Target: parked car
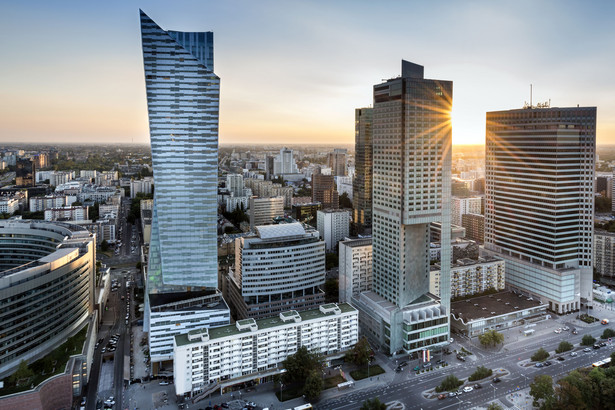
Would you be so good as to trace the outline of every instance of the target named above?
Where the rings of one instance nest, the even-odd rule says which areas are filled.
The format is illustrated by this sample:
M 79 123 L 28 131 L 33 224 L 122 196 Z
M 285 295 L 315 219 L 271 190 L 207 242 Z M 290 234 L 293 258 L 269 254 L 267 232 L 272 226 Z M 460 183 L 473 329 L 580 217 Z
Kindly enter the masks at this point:
M 544 364 L 544 366 L 548 366 L 552 365 L 552 362 L 548 361 L 545 361 Z
M 420 369 L 420 366 L 415 366 L 417 367 L 413 368 L 413 371 L 417 372 L 415 371 L 420 371 L 421 367 Z
M 448 396 L 445 394 L 441 394 L 439 395 L 438 396 L 438 400 L 442 400 L 446 398 Z
M 577 356 L 577 353 L 575 352 L 571 352 L 570 356 L 573 357 Z
M 540 362 L 537 362 L 535 365 L 535 367 L 540 368 L 544 366 L 544 364 Z
M 585 348 L 584 347 L 583 352 L 591 352 L 591 350 L 588 346 L 587 348 Z
M 562 356 L 560 356 L 555 359 L 559 361 L 563 361 L 566 359 Z
M 498 377 L 496 377 L 492 379 L 493 383 L 498 383 L 502 380 Z
M 477 383 L 476 385 L 475 383 L 474 387 L 473 385 L 474 389 L 478 389 L 482 388 L 482 385 Z
M 473 387 L 469 386 L 467 386 L 463 388 L 463 391 L 466 393 L 472 392 L 473 391 Z

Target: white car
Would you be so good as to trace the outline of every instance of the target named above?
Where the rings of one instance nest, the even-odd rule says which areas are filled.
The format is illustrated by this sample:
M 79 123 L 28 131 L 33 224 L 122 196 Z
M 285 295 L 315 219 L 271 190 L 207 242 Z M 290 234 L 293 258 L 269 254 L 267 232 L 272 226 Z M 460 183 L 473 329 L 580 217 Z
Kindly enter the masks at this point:
M 472 392 L 473 391 L 473 387 L 469 386 L 467 386 L 463 388 L 463 391 L 466 393 Z
M 170 383 L 166 381 L 161 381 L 159 384 L 159 385 L 164 386 L 168 385 Z

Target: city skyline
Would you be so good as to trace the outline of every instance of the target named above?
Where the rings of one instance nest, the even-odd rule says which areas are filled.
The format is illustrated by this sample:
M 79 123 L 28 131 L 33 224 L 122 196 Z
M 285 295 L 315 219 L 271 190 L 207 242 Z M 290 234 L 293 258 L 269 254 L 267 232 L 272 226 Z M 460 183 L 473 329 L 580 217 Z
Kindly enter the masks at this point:
M 606 2 L 592 3 L 590 8 L 574 2 L 495 4 L 480 1 L 469 4 L 396 4 L 395 12 L 379 4 L 345 2 L 292 4 L 273 1 L 256 4 L 241 1 L 228 3 L 186 1 L 170 6 L 158 1 L 144 5 L 134 1 L 85 4 L 69 1 L 50 4 L 37 1 L 3 6 L 0 19 L 4 41 L 0 46 L 8 63 L 0 68 L 3 97 L 0 103 L 0 142 L 85 143 L 148 143 L 147 108 L 142 98 L 145 87 L 137 54 L 139 22 L 134 16 L 140 6 L 155 19 L 163 19 L 170 30 L 215 32 L 219 48 L 214 57 L 223 92 L 220 104 L 220 144 L 229 144 L 352 143 L 354 139 L 354 108 L 371 106 L 372 98 L 365 86 L 396 75 L 390 67 L 402 57 L 431 67 L 431 77 L 455 81 L 457 86 L 453 114 L 453 144 L 485 144 L 485 112 L 520 107 L 530 99 L 530 83 L 534 84 L 533 103 L 551 100 L 552 106 L 598 106 L 597 143 L 615 143 L 615 103 L 609 99 L 614 87 L 608 73 L 615 59 L 609 51 L 615 35 L 606 17 L 614 7 Z M 15 32 L 20 32 L 20 42 L 12 41 Z

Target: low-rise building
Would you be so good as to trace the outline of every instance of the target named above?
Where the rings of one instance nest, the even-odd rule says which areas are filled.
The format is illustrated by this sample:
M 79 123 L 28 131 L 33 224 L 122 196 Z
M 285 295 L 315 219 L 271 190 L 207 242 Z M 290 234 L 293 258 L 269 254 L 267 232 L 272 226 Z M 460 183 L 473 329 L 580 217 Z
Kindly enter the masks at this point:
M 450 291 L 451 298 L 463 297 L 481 293 L 490 289 L 494 289 L 499 291 L 505 289 L 505 263 L 502 259 L 490 256 L 487 256 L 476 259 L 458 259 L 451 267 L 450 275 L 451 293 Z M 431 266 L 430 277 L 430 293 L 440 297 L 441 293 L 440 282 L 440 264 L 437 263 Z
M 250 200 L 250 209 L 249 213 L 250 217 L 250 229 L 254 230 L 256 226 L 272 224 L 275 217 L 284 217 L 284 198 L 282 197 L 263 198 L 251 197 Z
M 594 268 L 598 274 L 604 277 L 611 278 L 615 277 L 615 233 L 596 229 L 594 232 Z
M 306 203 L 292 204 L 292 214 L 293 218 L 301 222 L 306 221 L 312 222 L 313 225 L 317 218 L 317 211 L 322 210 L 322 204 L 317 202 L 315 203 L 310 202 Z
M 72 202 L 67 204 L 67 200 L 69 197 L 62 195 L 49 195 L 47 196 L 39 196 L 33 197 L 29 199 L 29 208 L 31 212 L 43 211 L 50 208 L 57 208 L 62 207 L 68 205 L 72 205 Z
M 280 373 L 280 368 L 283 361 L 303 346 L 312 351 L 331 357 L 338 357 L 351 348 L 358 340 L 358 311 L 348 304 L 325 304 L 316 309 L 300 312 L 292 310 L 279 313 L 278 316 L 260 320 L 250 319 L 239 320 L 235 324 L 212 329 L 199 329 L 174 337 L 174 380 L 176 396 L 194 396 L 215 389 Z
M 0 197 L 0 213 L 5 213 L 11 215 L 13 215 L 19 208 L 19 200 L 16 198 L 9 196 L 3 196 L 5 197 Z
M 88 219 L 88 206 L 68 206 L 64 207 L 46 209 L 44 212 L 44 217 L 46 221 L 83 221 Z
M 547 315 L 546 311 L 548 304 L 523 294 L 510 292 L 501 292 L 495 294 L 468 299 L 451 303 L 451 328 L 458 333 L 471 337 L 477 336 L 488 330 L 502 330 L 510 328 L 529 325 L 533 322 L 545 319 Z

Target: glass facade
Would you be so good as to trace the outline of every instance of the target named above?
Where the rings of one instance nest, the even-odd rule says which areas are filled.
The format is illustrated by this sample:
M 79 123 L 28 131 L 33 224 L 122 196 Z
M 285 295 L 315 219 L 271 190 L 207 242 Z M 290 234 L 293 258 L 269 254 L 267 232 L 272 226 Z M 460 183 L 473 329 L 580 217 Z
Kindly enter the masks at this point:
M 355 110 L 355 177 L 353 183 L 353 199 L 354 211 L 353 222 L 356 233 L 363 233 L 366 228 L 371 228 L 372 222 L 372 143 L 373 108 L 361 108 Z
M 194 288 L 217 288 L 217 175 L 219 96 L 220 79 L 213 73 L 213 33 L 188 33 L 163 30 L 141 10 L 142 42 L 155 189 L 147 285 L 149 293 L 177 292 Z

